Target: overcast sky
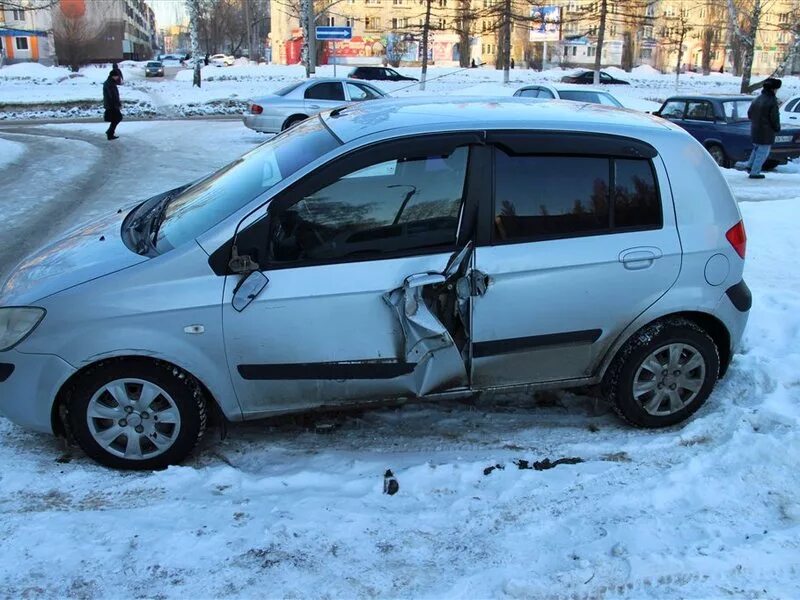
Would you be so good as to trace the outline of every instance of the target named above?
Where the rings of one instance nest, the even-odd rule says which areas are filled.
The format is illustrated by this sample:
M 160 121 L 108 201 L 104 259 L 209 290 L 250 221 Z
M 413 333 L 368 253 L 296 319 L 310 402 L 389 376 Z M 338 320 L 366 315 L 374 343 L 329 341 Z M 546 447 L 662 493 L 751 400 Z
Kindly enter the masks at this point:
M 180 22 L 186 19 L 185 5 L 184 0 L 146 0 L 149 5 L 153 8 L 156 18 L 156 24 L 157 28 L 163 28 Z

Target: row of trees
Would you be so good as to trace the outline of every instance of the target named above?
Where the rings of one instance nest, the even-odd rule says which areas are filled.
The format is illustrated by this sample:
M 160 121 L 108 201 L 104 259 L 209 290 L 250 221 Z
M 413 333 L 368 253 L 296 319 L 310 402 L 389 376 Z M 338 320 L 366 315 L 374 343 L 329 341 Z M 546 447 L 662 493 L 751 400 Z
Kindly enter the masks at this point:
M 751 90 L 752 66 L 760 34 L 783 32 L 787 50 L 774 74 L 781 75 L 793 62 L 800 49 L 800 1 L 792 5 L 783 0 L 705 0 L 679 2 L 654 0 L 596 0 L 563 7 L 560 25 L 565 38 L 569 30 L 571 37 L 589 36 L 595 40 L 595 83 L 599 83 L 599 73 L 603 60 L 603 50 L 609 35 L 621 36 L 623 41 L 622 67 L 629 71 L 635 64 L 641 42 L 649 37 L 658 39 L 660 48 L 673 56 L 677 78 L 685 61 L 685 49 L 689 39 L 700 39 L 703 74 L 710 73 L 713 55 L 730 53 L 734 73 L 742 77 L 741 91 Z M 470 39 L 477 34 L 494 33 L 496 38 L 495 67 L 505 71 L 504 80 L 508 80 L 513 29 L 520 27 L 525 31 L 541 22 L 534 9 L 553 2 L 542 0 L 419 0 L 419 13 L 412 16 L 404 32 L 417 34 L 420 40 L 422 65 L 421 86 L 424 90 L 431 33 L 445 29 L 459 36 L 461 67 L 471 66 Z M 316 24 L 322 16 L 345 16 L 339 5 L 345 0 L 279 0 L 290 14 L 299 18 L 301 24 L 308 23 L 308 13 Z M 309 73 L 313 72 L 315 55 L 306 51 Z

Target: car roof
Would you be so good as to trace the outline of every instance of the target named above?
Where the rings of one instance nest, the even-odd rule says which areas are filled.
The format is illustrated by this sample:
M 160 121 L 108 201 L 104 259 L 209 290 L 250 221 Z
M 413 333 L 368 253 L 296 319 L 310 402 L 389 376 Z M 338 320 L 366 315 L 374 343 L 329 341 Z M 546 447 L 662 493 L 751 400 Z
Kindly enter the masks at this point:
M 607 132 L 613 129 L 664 131 L 672 128 L 667 122 L 643 113 L 608 107 L 593 103 L 513 97 L 465 97 L 442 98 L 420 97 L 375 100 L 351 105 L 323 114 L 324 121 L 342 141 L 347 142 L 365 136 L 393 130 L 420 128 L 430 132 L 463 129 L 467 130 L 512 128 L 517 129 L 548 129 L 559 128 L 589 131 Z
M 681 95 L 671 96 L 666 99 L 665 102 L 672 101 L 679 101 L 684 100 L 688 101 L 695 100 L 722 101 L 754 100 L 753 96 L 746 95 L 706 94 L 692 94 L 690 95 Z
M 605 89 L 585 85 L 571 84 L 562 84 L 540 83 L 536 84 L 529 84 L 521 87 L 516 91 L 538 88 L 543 88 L 558 91 L 556 92 L 567 91 L 577 91 L 599 93 L 612 95 L 610 91 Z

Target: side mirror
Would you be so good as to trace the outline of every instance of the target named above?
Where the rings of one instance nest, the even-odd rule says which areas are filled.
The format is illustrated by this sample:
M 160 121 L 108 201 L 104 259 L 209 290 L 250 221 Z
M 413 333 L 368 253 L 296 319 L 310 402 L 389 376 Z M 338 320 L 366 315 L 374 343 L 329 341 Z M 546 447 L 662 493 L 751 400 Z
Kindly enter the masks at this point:
M 661 117 L 661 110 L 660 109 L 658 110 L 654 111 L 651 113 L 655 116 Z
M 269 280 L 264 274 L 259 271 L 253 271 L 241 279 L 234 290 L 232 301 L 233 308 L 238 312 L 243 311 L 263 290 L 267 285 Z

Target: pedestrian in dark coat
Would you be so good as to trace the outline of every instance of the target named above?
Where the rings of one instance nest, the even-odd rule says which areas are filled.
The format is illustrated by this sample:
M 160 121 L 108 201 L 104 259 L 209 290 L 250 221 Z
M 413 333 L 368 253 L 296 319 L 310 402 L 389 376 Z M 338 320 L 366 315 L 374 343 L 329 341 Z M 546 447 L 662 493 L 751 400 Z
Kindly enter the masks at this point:
M 780 79 L 768 78 L 763 82 L 761 95 L 753 101 L 748 110 L 748 117 L 751 122 L 751 137 L 753 145 L 753 149 L 749 158 L 745 163 L 737 163 L 737 168 L 743 168 L 749 171 L 751 179 L 764 179 L 761 170 L 771 151 L 771 146 L 775 141 L 776 134 L 780 131 L 780 122 L 776 90 L 780 88 L 782 83 Z
M 117 139 L 115 132 L 117 126 L 123 119 L 121 111 L 122 106 L 119 94 L 118 86 L 121 82 L 121 77 L 112 71 L 103 85 L 104 121 L 110 123 L 109 127 L 106 132 L 107 140 Z

